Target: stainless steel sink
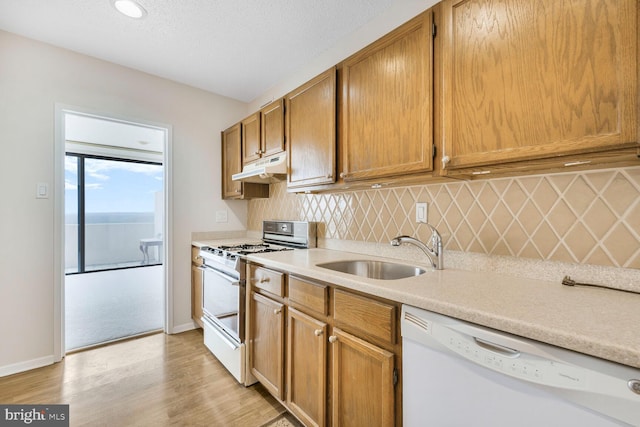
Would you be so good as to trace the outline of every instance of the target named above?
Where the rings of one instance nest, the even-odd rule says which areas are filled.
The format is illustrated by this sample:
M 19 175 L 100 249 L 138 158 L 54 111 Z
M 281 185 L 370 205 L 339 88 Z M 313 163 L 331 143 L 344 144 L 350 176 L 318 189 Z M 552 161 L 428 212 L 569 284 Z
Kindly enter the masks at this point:
M 316 266 L 339 272 L 351 274 L 372 279 L 387 280 L 393 280 L 411 277 L 420 275 L 426 272 L 424 268 L 390 262 L 367 260 L 350 260 L 348 261 L 341 261 L 318 264 Z

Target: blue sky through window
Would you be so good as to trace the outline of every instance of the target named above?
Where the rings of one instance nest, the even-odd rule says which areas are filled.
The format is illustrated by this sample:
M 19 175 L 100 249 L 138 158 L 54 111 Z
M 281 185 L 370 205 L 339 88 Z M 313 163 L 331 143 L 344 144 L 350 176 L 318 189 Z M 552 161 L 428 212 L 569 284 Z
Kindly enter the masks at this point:
M 111 213 L 154 212 L 155 206 L 155 194 L 163 190 L 163 169 L 161 165 L 88 158 L 85 161 L 85 213 Z M 67 156 L 65 160 L 65 210 L 67 214 L 77 213 L 77 203 L 72 202 L 77 200 L 77 172 L 77 156 Z

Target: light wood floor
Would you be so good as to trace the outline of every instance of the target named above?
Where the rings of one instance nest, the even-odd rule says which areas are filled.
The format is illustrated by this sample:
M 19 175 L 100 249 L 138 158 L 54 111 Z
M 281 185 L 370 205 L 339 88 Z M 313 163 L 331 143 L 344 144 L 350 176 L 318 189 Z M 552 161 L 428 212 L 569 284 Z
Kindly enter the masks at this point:
M 70 404 L 70 426 L 230 426 L 257 427 L 277 418 L 285 409 L 258 384 L 247 388 L 238 384 L 235 380 L 204 346 L 202 332 L 196 330 L 174 335 L 157 334 L 69 355 L 60 363 L 7 377 L 0 378 L 0 404 Z

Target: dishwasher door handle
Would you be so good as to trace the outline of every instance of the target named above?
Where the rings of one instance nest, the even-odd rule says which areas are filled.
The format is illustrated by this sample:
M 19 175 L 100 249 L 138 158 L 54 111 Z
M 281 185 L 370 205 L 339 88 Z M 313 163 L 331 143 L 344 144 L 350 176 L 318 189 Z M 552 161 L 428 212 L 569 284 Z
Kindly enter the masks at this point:
M 506 357 L 512 358 L 516 358 L 520 356 L 520 351 L 504 346 L 476 337 L 473 337 L 475 342 L 478 346 L 490 351 L 494 352 Z

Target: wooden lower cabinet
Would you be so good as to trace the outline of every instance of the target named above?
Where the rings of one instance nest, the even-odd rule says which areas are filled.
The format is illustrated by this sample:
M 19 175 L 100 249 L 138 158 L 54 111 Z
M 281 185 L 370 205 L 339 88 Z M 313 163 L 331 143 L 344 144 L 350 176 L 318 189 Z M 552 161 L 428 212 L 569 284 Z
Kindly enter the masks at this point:
M 393 302 L 342 289 L 334 285 L 284 273 L 279 278 L 276 271 L 259 265 L 249 265 L 251 296 L 248 339 L 251 371 L 267 390 L 307 427 L 344 426 L 402 426 L 402 419 L 400 366 L 402 358 L 398 327 L 398 304 Z
M 203 285 L 202 272 L 198 266 L 192 265 L 191 270 L 192 304 L 192 319 L 201 327 L 203 327 L 202 321 L 201 319 L 203 314 L 202 305 L 202 283 Z
M 203 314 L 202 307 L 202 297 L 203 273 L 199 267 L 203 264 L 199 256 L 199 252 L 200 248 L 192 245 L 191 254 L 191 315 L 193 320 L 202 328 L 203 324 L 201 319 Z
M 293 308 L 289 308 L 287 326 L 287 405 L 292 413 L 298 417 L 306 426 L 326 426 L 327 379 L 327 324 L 303 313 Z
M 250 307 L 250 331 L 249 362 L 252 374 L 258 379 L 269 392 L 280 400 L 284 400 L 284 346 L 284 305 L 278 302 L 252 291 Z
M 394 354 L 345 332 L 335 327 L 330 337 L 332 358 L 332 423 L 333 427 L 342 426 L 391 426 L 395 425 L 394 414 L 395 401 L 394 394 Z

